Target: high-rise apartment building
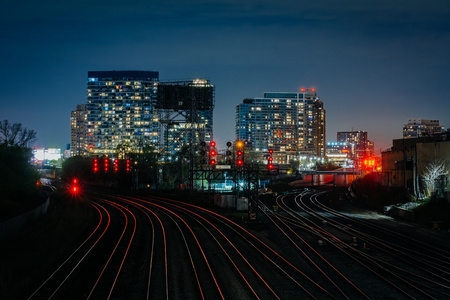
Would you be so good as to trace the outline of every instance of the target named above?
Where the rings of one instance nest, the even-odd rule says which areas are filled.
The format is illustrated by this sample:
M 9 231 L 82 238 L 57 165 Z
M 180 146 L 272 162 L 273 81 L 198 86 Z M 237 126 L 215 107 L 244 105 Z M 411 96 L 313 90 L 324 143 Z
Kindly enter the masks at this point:
M 290 153 L 295 157 L 299 155 L 311 155 L 321 157 L 325 156 L 325 111 L 323 107 L 323 103 L 317 95 L 314 89 L 308 90 L 303 89 L 299 92 L 269 92 L 265 93 L 263 98 L 244 99 L 242 104 L 237 105 L 236 110 L 236 139 L 244 141 L 247 147 L 256 151 L 266 151 L 270 149 L 280 153 Z
M 168 160 L 185 146 L 191 144 L 198 144 L 200 140 L 210 140 L 212 136 L 212 121 L 214 102 L 214 87 L 208 80 L 196 79 L 191 81 L 159 82 L 159 73 L 151 71 L 89 71 L 88 75 L 87 90 L 87 105 L 77 105 L 76 110 L 71 112 L 71 155 L 104 155 L 115 156 L 118 151 L 118 146 L 126 152 L 137 152 L 146 146 L 152 146 L 156 149 L 161 150 Z
M 70 126 L 71 132 L 70 156 L 85 155 L 86 153 L 86 138 L 87 118 L 86 105 L 82 104 L 76 106 L 76 110 L 71 112 Z
M 160 122 L 162 126 L 162 135 L 164 142 L 162 146 L 164 150 L 163 152 L 169 161 L 179 150 L 188 145 L 197 145 L 202 141 L 211 141 L 213 136 L 213 119 L 214 97 L 214 87 L 209 80 L 200 79 L 189 81 L 160 82 L 158 86 L 158 99 L 157 108 L 160 114 Z
M 86 112 L 87 116 L 86 139 L 86 149 L 89 154 L 113 154 L 119 145 L 127 147 L 129 151 L 136 151 L 147 145 L 159 146 L 159 128 L 157 112 L 154 108 L 156 104 L 157 86 L 160 73 L 151 71 L 89 71 L 88 75 Z
M 403 138 L 416 138 L 426 136 L 431 136 L 435 134 L 443 133 L 446 129 L 444 127 L 439 125 L 439 120 L 412 119 L 408 119 L 408 123 L 404 125 L 403 130 Z

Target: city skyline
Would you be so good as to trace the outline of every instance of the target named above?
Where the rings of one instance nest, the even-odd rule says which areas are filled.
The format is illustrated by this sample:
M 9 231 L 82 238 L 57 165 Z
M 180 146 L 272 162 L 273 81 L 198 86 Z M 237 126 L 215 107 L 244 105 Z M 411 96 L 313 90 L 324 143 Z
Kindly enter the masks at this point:
M 327 112 L 327 141 L 335 141 L 338 131 L 364 130 L 368 132 L 368 138 L 375 143 L 375 155 L 392 145 L 392 139 L 401 138 L 403 125 L 411 118 L 439 120 L 445 128 L 450 128 L 450 103 L 447 99 L 449 93 L 450 7 L 445 1 L 435 1 L 424 6 L 422 1 L 364 1 L 346 1 L 344 6 L 332 1 L 317 1 L 310 3 L 283 1 L 275 3 L 267 1 L 219 1 L 212 3 L 205 1 L 170 1 L 156 4 L 144 2 L 125 4 L 115 1 L 96 3 L 78 1 L 68 4 L 51 1 L 45 6 L 26 0 L 20 8 L 13 3 L 6 3 L 2 23 L 5 33 L 1 59 L 3 91 L 1 98 L 0 119 L 19 123 L 38 132 L 37 146 L 64 148 L 70 141 L 70 112 L 79 104 L 86 103 L 87 72 L 102 70 L 144 70 L 160 72 L 160 81 L 208 78 L 216 88 L 214 116 L 214 138 L 220 148 L 229 140 L 234 140 L 234 108 L 245 98 L 255 98 L 266 92 L 282 92 L 297 91 L 301 88 L 316 88 Z

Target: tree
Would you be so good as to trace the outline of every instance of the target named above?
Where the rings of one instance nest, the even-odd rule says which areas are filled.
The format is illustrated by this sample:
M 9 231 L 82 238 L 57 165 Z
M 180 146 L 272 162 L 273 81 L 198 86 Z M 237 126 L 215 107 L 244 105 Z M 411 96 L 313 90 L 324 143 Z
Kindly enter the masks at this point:
M 33 166 L 29 162 L 32 155 L 30 148 L 16 147 L 18 146 L 8 147 L 2 143 L 0 146 L 0 171 L 0 189 L 2 192 L 2 196 L 0 199 L 4 197 L 7 198 L 11 197 L 12 198 L 31 197 L 36 189 L 36 183 L 39 179 L 39 174 Z
M 74 178 L 76 178 L 79 180 L 83 179 L 84 180 L 88 179 L 91 175 L 92 171 L 92 158 L 80 156 L 73 156 L 65 160 L 62 165 L 62 176 L 64 180 L 68 181 Z
M 21 123 L 15 123 L 11 124 L 8 120 L 4 120 L 0 122 L 0 144 L 4 145 L 7 147 L 21 147 L 19 148 L 27 147 L 29 143 L 35 140 L 37 133 L 33 130 L 29 130 L 23 127 Z
M 146 184 L 153 187 L 157 185 L 158 175 L 158 171 L 157 164 L 159 157 L 159 155 L 154 146 L 147 145 L 142 148 L 142 152 L 136 158 L 137 162 L 138 178 L 140 184 Z
M 437 160 L 433 160 L 426 168 L 426 170 L 422 176 L 422 179 L 424 183 L 428 196 L 431 196 L 436 192 L 438 180 L 441 176 L 443 176 L 447 175 L 448 171 L 446 171 L 446 166 L 444 162 Z

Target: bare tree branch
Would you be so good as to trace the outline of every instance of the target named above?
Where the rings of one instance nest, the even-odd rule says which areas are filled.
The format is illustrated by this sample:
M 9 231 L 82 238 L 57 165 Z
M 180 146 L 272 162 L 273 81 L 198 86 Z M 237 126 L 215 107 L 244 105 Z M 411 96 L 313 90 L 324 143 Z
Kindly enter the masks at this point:
M 428 194 L 430 197 L 432 193 L 436 191 L 436 187 L 437 181 L 441 176 L 447 175 L 448 171 L 446 171 L 446 167 L 445 162 L 437 160 L 435 160 L 430 163 L 426 168 L 426 170 L 422 176 L 423 181 L 425 185 Z
M 29 143 L 35 140 L 37 133 L 33 130 L 29 130 L 23 127 L 21 123 L 10 124 L 8 120 L 3 120 L 0 124 L 0 143 L 8 147 L 27 147 Z

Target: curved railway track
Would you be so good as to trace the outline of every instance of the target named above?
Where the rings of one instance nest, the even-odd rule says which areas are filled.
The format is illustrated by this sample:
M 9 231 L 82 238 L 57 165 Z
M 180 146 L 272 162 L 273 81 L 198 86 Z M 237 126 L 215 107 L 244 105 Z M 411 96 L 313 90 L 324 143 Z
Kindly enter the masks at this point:
M 370 299 L 385 298 L 390 299 L 428 298 L 445 299 L 449 294 L 449 254 L 446 250 L 434 249 L 410 237 L 332 209 L 323 203 L 320 192 L 305 192 L 295 195 L 284 195 L 276 199 L 281 211 L 275 212 L 262 205 L 262 220 L 259 229 L 225 217 L 214 209 L 210 209 L 187 202 L 152 196 L 141 196 L 92 191 L 86 195 L 97 217 L 97 225 L 76 248 L 34 287 L 28 299 L 254 299 Z M 370 244 L 370 249 L 354 245 Z
M 335 287 L 343 298 L 363 297 L 367 298 L 418 299 L 446 299 L 450 297 L 450 250 L 435 247 L 415 237 L 373 222 L 366 221 L 349 213 L 343 213 L 332 209 L 318 199 L 327 192 L 306 191 L 295 195 L 284 195 L 277 198 L 277 203 L 281 209 L 282 213 L 275 213 L 265 208 L 265 214 L 292 244 L 307 257 L 312 265 L 327 278 L 328 283 Z M 342 264 L 335 259 L 335 254 L 330 255 L 329 246 L 335 249 L 333 253 L 340 252 L 339 260 L 345 259 L 346 263 Z M 359 274 L 360 278 L 348 273 L 347 268 L 350 264 L 359 268 L 353 267 L 351 272 Z M 313 240 L 320 241 L 320 245 L 327 244 L 321 247 Z M 325 266 L 330 270 L 322 269 L 320 265 Z M 370 281 L 371 285 L 364 284 L 364 281 Z M 309 240 L 305 240 L 305 233 L 309 236 Z M 309 249 L 308 254 L 302 247 Z M 325 258 L 327 253 L 330 259 Z

